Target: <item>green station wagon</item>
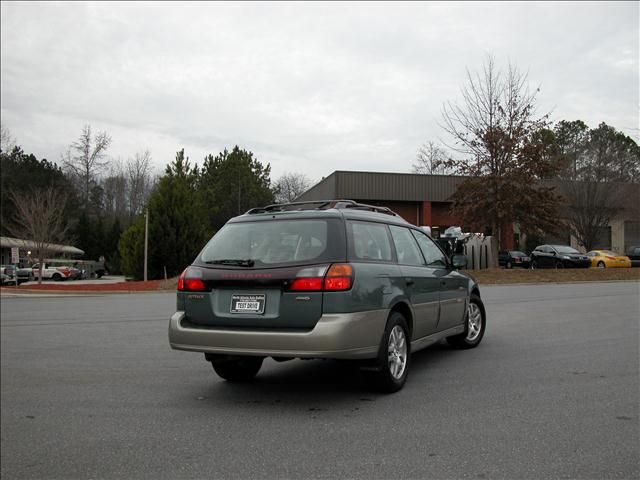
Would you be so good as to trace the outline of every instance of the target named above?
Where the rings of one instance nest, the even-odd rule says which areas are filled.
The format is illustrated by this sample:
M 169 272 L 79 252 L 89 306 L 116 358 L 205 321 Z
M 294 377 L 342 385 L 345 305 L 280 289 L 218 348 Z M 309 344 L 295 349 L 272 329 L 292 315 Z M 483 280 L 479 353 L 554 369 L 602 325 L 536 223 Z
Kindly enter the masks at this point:
M 279 361 L 297 358 L 324 358 L 356 360 L 365 376 L 379 391 L 394 392 L 403 387 L 409 371 L 410 354 L 444 339 L 456 348 L 473 348 L 482 341 L 486 324 L 485 311 L 476 281 L 456 269 L 464 265 L 465 257 L 448 258 L 434 241 L 419 228 L 408 223 L 388 208 L 360 204 L 346 199 L 273 205 L 253 209 L 231 220 L 217 232 L 178 280 L 177 311 L 170 319 L 169 338 L 171 348 L 204 353 L 218 375 L 229 381 L 249 380 L 257 374 L 266 356 Z

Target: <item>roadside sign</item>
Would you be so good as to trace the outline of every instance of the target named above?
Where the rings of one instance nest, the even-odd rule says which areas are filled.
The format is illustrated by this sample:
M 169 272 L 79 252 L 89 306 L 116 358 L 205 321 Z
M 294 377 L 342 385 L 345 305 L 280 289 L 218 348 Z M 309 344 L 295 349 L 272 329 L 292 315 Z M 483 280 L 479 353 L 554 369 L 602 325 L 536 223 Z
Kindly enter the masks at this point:
M 19 248 L 17 247 L 12 247 L 11 250 L 11 264 L 13 264 L 15 265 L 19 263 Z

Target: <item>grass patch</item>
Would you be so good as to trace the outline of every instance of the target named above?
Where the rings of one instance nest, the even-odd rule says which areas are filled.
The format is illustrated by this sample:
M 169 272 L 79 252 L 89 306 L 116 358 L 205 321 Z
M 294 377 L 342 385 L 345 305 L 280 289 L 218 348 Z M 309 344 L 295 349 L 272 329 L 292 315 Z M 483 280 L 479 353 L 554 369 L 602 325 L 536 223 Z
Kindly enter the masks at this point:
M 496 268 L 477 270 L 469 272 L 480 285 L 499 284 L 538 283 L 561 283 L 584 282 L 621 281 L 640 281 L 640 268 L 616 268 L 602 269 L 596 268 L 574 269 L 526 269 L 516 268 L 512 269 Z

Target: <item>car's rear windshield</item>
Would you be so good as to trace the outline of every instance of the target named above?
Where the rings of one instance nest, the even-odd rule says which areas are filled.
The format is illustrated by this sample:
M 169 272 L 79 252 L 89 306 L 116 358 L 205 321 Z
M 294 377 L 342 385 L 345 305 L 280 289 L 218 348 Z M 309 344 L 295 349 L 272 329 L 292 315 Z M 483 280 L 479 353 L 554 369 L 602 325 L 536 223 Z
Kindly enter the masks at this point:
M 197 260 L 200 263 L 256 268 L 277 266 L 284 264 L 303 264 L 338 261 L 345 261 L 345 253 L 343 224 L 337 219 L 292 219 L 288 220 L 277 220 L 229 223 L 219 230 L 203 249 Z
M 523 252 L 519 251 L 510 251 L 511 255 L 515 257 L 524 257 L 527 255 Z
M 556 246 L 554 247 L 558 253 L 575 254 L 581 253 L 575 249 L 571 247 L 565 246 Z

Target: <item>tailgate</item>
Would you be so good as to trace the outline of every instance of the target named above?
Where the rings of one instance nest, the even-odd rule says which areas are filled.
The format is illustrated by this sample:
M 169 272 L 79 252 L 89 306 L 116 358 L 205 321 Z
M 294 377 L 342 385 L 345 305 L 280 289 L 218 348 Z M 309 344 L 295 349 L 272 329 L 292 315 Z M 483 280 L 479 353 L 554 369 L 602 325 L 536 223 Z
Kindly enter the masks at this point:
M 248 270 L 209 268 L 202 268 L 203 278 L 207 291 L 197 292 L 178 292 L 178 308 L 185 311 L 187 321 L 198 325 L 214 327 L 260 329 L 284 329 L 311 330 L 322 315 L 322 292 L 289 292 L 288 287 L 302 267 L 295 267 Z

